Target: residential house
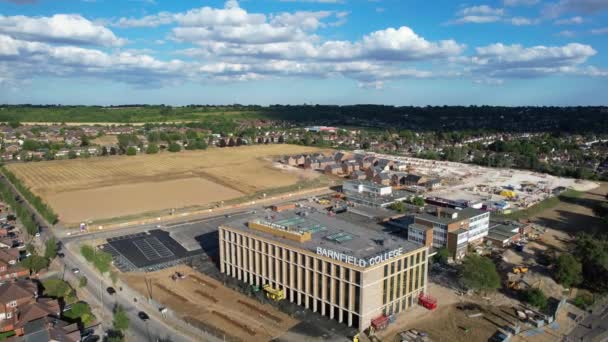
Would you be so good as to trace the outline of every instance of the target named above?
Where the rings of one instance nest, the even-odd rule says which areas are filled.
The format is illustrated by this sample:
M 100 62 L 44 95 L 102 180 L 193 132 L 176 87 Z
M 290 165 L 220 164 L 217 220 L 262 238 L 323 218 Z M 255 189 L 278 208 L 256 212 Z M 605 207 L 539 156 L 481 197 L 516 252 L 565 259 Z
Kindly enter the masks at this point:
M 20 257 L 20 253 L 19 249 L 15 248 L 2 248 L 0 251 L 0 281 L 6 281 L 12 279 L 22 278 L 30 275 L 29 270 L 20 266 L 19 266 L 18 262 Z
M 426 177 L 421 176 L 414 174 L 408 174 L 404 181 L 404 185 L 411 186 L 421 186 L 427 182 L 427 181 Z
M 15 333 L 19 336 L 24 335 L 25 331 L 25 327 L 28 323 L 50 316 L 59 318 L 61 313 L 60 305 L 57 299 L 47 298 L 37 298 L 35 302 L 26 304 L 22 306 L 19 306 L 15 316 L 16 320 L 14 327 Z
M 328 164 L 325 168 L 324 170 L 325 174 L 332 175 L 337 175 L 341 173 L 342 171 L 342 166 L 335 164 Z
M 342 172 L 345 174 L 350 174 L 356 170 L 358 169 L 358 163 L 354 160 L 347 160 L 342 163 Z
M 82 337 L 77 323 L 69 323 L 59 319 L 46 316 L 26 323 L 23 327 L 23 332 L 22 336 L 14 337 L 13 341 L 35 342 L 39 341 L 60 342 L 79 342 Z
M 357 180 L 365 180 L 367 177 L 366 173 L 364 171 L 358 170 L 356 170 L 350 174 L 350 179 Z
M 16 316 L 18 308 L 34 302 L 38 294 L 37 292 L 38 286 L 31 281 L 25 280 L 21 280 L 14 282 L 8 282 L 0 285 L 0 332 L 14 331 L 16 322 Z
M 391 174 L 387 172 L 380 172 L 374 176 L 373 181 L 378 184 L 384 185 L 388 185 L 387 186 L 391 184 Z
M 395 172 L 394 174 L 393 172 L 391 179 L 391 183 L 396 186 L 401 186 L 405 185 L 408 174 L 403 172 Z

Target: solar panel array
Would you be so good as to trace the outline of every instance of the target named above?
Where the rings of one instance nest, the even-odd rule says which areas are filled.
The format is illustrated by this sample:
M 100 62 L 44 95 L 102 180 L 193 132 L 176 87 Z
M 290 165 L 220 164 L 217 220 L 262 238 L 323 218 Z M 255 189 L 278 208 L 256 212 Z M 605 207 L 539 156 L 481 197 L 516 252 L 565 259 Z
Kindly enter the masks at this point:
M 292 230 L 296 230 L 302 232 L 309 232 L 312 234 L 322 231 L 326 230 L 327 228 L 319 224 L 312 222 L 301 217 L 292 217 L 292 218 L 281 220 L 274 222 L 274 223 L 282 226 L 291 228 Z
M 150 261 L 174 256 L 174 253 L 172 252 L 155 237 L 147 238 L 133 241 L 133 243 L 148 260 Z
M 349 233 L 343 232 L 340 232 L 336 233 L 325 236 L 325 239 L 338 243 L 343 243 L 352 240 L 355 236 Z

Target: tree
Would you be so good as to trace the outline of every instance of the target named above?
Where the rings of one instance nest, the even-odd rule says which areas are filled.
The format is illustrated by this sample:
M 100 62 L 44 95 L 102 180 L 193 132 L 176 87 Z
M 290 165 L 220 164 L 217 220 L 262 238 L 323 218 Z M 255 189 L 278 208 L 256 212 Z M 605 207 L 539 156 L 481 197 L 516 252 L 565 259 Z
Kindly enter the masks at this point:
M 113 328 L 121 332 L 127 331 L 128 327 L 129 329 L 130 320 L 125 310 L 119 305 L 120 306 L 117 306 L 114 312 L 113 323 Z
M 181 150 L 181 146 L 178 144 L 173 142 L 169 144 L 168 149 L 169 152 L 180 152 Z
M 126 153 L 127 156 L 135 156 L 137 153 L 137 151 L 135 147 L 131 146 L 127 148 Z
M 115 147 L 111 147 L 109 153 L 111 155 L 117 155 L 118 152 L 116 148 Z
M 86 146 L 90 146 L 90 140 L 88 136 L 84 134 L 80 137 L 81 145 L 81 146 L 86 147 Z
M 26 139 L 23 143 L 22 148 L 23 150 L 30 151 L 34 151 L 40 148 L 41 147 L 39 142 L 35 140 Z
M 413 198 L 411 202 L 413 203 L 411 204 L 421 207 L 425 205 L 425 201 L 424 198 L 417 196 Z
M 449 252 L 446 246 L 438 249 L 436 253 L 433 257 L 433 261 L 434 263 L 447 264 L 449 257 Z
M 46 280 L 41 283 L 44 289 L 44 295 L 50 297 L 59 298 L 63 298 L 68 296 L 73 290 L 67 282 L 60 279 L 55 278 L 51 278 Z
M 41 271 L 43 269 L 47 268 L 49 264 L 49 260 L 41 256 L 40 256 L 33 254 L 32 255 L 28 257 L 21 262 L 21 265 L 25 268 L 29 269 L 31 273 L 37 273 Z
M 58 249 L 57 244 L 55 237 L 50 237 L 45 243 L 45 251 L 44 255 L 47 259 L 51 260 L 55 258 L 57 254 Z
M 582 281 L 582 265 L 573 255 L 569 254 L 562 254 L 557 258 L 556 263 L 556 267 L 554 275 L 556 280 L 566 288 L 570 288 L 571 286 L 580 284 Z
M 76 159 L 77 157 L 77 155 L 75 151 L 71 150 L 68 153 L 68 158 L 71 159 Z
M 581 261 L 582 267 L 582 271 L 584 282 L 587 287 L 595 289 L 601 292 L 608 290 L 608 277 L 605 275 L 608 274 L 608 239 L 604 236 L 585 234 L 578 234 L 575 243 L 575 248 L 574 255 Z
M 476 254 L 465 256 L 461 269 L 461 280 L 466 287 L 473 290 L 484 292 L 491 291 L 500 288 L 500 277 L 492 260 L 486 257 L 483 257 Z
M 88 303 L 82 302 L 78 302 L 73 304 L 69 310 L 63 312 L 63 316 L 64 316 L 73 320 L 77 320 L 78 319 L 82 322 L 84 326 L 87 326 L 94 322 L 96 318 L 92 312 L 90 307 Z
M 388 208 L 396 211 L 400 213 L 404 213 L 406 210 L 404 203 L 398 201 L 393 203 Z
M 522 293 L 522 300 L 537 308 L 542 309 L 546 308 L 547 304 L 547 298 L 541 290 L 537 288 L 532 288 L 527 290 Z
M 84 286 L 85 288 L 88 282 L 88 279 L 84 276 L 83 276 L 79 278 L 79 287 L 83 288 Z
M 108 150 L 106 146 L 104 146 L 102 147 L 101 156 L 107 156 L 108 154 Z
M 159 152 L 159 148 L 157 144 L 150 143 L 147 148 L 146 153 L 149 154 L 155 154 Z

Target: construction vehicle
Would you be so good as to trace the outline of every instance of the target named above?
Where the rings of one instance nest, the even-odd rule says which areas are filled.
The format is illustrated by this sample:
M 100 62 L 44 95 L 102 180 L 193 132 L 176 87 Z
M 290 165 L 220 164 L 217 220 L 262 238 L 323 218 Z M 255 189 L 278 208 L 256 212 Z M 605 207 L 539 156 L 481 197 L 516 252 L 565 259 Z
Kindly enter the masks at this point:
M 512 270 L 514 274 L 524 274 L 528 272 L 528 267 L 522 266 L 517 266 L 512 268 L 514 269 Z
M 429 310 L 433 310 L 436 309 L 437 305 L 437 299 L 427 294 L 421 293 L 419 297 L 419 304 Z
M 354 341 L 352 342 L 359 342 L 359 334 L 355 334 L 357 335 L 354 335 L 352 340 Z
M 509 281 L 507 285 L 509 289 L 518 290 L 522 289 L 521 288 L 521 286 L 520 282 L 514 281 Z
M 322 205 L 328 205 L 332 203 L 329 200 L 325 199 L 320 199 L 319 198 L 318 203 Z
M 281 289 L 277 289 L 273 288 L 270 284 L 265 284 L 264 286 L 263 284 L 263 289 L 266 294 L 266 296 L 270 299 L 274 301 L 278 301 L 283 300 L 286 298 L 285 292 Z
M 180 280 L 185 278 L 186 276 L 180 272 L 175 272 L 175 273 L 171 275 L 171 279 L 174 281 Z

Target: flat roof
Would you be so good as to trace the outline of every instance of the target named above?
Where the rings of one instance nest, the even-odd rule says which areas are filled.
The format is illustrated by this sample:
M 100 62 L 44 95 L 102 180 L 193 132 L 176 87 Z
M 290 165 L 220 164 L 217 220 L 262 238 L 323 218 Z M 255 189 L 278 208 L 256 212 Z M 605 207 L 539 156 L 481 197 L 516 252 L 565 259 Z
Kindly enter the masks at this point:
M 465 208 L 461 210 L 453 210 L 447 211 L 448 208 L 439 207 L 432 206 L 428 206 L 424 213 L 418 214 L 417 213 L 417 217 L 431 221 L 447 224 L 457 222 L 477 216 L 484 214 L 486 212 L 481 210 L 469 207 Z M 454 212 L 458 213 L 457 217 L 455 218 L 436 216 L 432 214 L 438 209 L 442 211 L 447 212 L 453 213 Z
M 263 211 L 225 223 L 224 225 L 242 231 L 316 253 L 318 247 L 352 256 L 361 259 L 366 259 L 390 251 L 402 248 L 402 253 L 406 253 L 423 247 L 408 241 L 403 237 L 399 236 L 400 229 L 387 227 L 365 217 L 348 212 L 331 216 L 326 213 L 315 208 L 306 207 L 280 212 Z M 271 234 L 248 228 L 247 223 L 256 219 L 270 223 L 284 225 L 290 225 L 292 231 L 311 231 L 311 240 L 302 243 Z
M 413 223 L 408 226 L 414 229 L 421 230 L 423 230 L 424 231 L 434 229 L 431 227 L 416 223 Z

